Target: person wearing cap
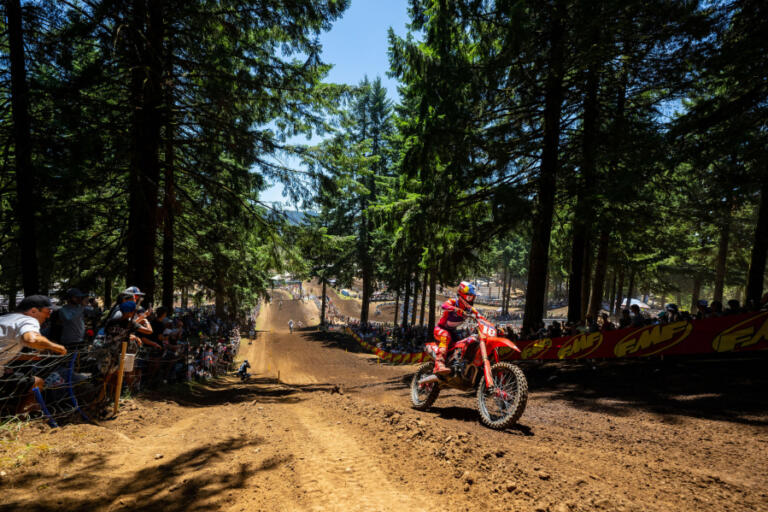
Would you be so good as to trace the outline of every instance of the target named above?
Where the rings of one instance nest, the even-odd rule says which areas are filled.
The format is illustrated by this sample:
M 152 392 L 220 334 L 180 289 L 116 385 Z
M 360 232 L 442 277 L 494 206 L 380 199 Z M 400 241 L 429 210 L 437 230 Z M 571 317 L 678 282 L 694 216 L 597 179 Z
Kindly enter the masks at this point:
M 58 310 L 58 315 L 61 326 L 61 330 L 60 343 L 65 346 L 70 346 L 82 342 L 85 332 L 85 326 L 84 317 L 85 309 L 83 302 L 87 295 L 76 288 L 70 288 L 66 293 L 66 297 L 67 303 Z
M 135 315 L 132 316 L 132 319 L 143 326 L 137 331 L 142 334 L 150 334 L 153 332 L 149 322 L 148 318 L 152 311 L 151 309 L 145 310 L 139 310 L 139 302 L 145 294 L 141 292 L 138 287 L 133 286 L 125 289 L 119 294 L 115 305 L 111 309 L 106 317 L 106 324 L 113 320 L 119 320 L 122 316 L 120 305 L 126 302 L 131 302 L 135 305 L 134 309 Z
M 34 396 L 32 390 L 36 387 L 43 389 L 43 380 L 39 377 L 16 372 L 7 365 L 19 356 L 22 348 L 28 347 L 38 351 L 48 350 L 64 356 L 67 352 L 66 348 L 49 340 L 40 333 L 40 325 L 48 319 L 52 311 L 52 303 L 48 297 L 40 295 L 33 295 L 24 298 L 17 307 L 17 312 L 8 314 L 0 317 L 0 403 L 9 397 L 19 396 L 15 413 L 26 412 L 34 403 Z
M 122 294 L 133 297 L 133 300 L 138 306 L 145 295 L 145 294 L 141 292 L 139 288 L 135 286 L 131 286 L 123 290 Z
M 131 301 L 135 303 L 137 307 L 145 294 L 141 292 L 137 286 L 130 286 L 121 292 L 118 296 L 115 303 L 111 308 L 106 317 L 106 321 L 111 320 L 119 311 L 119 305 L 124 302 Z
M 105 338 L 108 345 L 113 346 L 119 346 L 124 341 L 133 341 L 140 345 L 142 344 L 140 338 L 133 333 L 138 332 L 144 334 L 152 334 L 152 329 L 148 326 L 146 322 L 142 322 L 136 319 L 137 306 L 135 302 L 129 300 L 119 304 L 117 312 L 107 322 L 105 329 Z

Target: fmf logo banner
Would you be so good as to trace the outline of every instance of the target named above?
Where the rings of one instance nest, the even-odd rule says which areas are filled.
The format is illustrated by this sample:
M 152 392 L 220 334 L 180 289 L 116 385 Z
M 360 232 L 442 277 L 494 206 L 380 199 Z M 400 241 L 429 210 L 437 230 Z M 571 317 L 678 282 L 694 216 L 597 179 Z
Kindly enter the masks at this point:
M 515 342 L 521 347 L 521 353 L 511 352 L 507 357 L 515 359 L 559 359 L 639 357 L 662 354 L 669 355 L 723 353 L 759 350 L 768 350 L 768 312 L 761 312 L 690 321 L 683 321 L 662 325 L 656 325 L 557 338 Z

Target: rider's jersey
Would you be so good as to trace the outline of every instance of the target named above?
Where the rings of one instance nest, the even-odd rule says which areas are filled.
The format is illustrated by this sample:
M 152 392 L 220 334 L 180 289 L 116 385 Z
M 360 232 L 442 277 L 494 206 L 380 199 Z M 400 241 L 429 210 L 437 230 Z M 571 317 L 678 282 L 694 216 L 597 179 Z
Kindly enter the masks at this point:
M 461 306 L 458 299 L 453 298 L 444 302 L 441 306 L 443 310 L 442 316 L 438 322 L 438 326 L 444 328 L 454 328 L 461 324 L 465 321 L 468 314 L 480 314 L 475 308 L 465 309 Z M 459 310 L 454 309 L 459 307 Z

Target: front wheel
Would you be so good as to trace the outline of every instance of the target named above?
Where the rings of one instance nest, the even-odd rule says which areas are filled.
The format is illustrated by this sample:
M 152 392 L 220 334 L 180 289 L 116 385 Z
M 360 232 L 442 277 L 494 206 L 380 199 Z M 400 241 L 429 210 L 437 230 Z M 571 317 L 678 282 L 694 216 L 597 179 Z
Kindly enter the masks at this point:
M 426 410 L 433 404 L 439 395 L 440 389 L 437 382 L 433 382 L 420 385 L 419 380 L 432 374 L 432 370 L 434 363 L 423 363 L 414 375 L 411 382 L 411 396 L 413 407 L 418 410 Z
M 478 409 L 483 423 L 490 428 L 501 430 L 506 428 L 517 422 L 524 412 L 527 403 L 528 391 L 527 381 L 521 369 L 510 363 L 503 362 L 492 365 L 491 372 L 494 387 L 490 391 L 486 385 L 485 379 L 481 376 L 477 391 Z

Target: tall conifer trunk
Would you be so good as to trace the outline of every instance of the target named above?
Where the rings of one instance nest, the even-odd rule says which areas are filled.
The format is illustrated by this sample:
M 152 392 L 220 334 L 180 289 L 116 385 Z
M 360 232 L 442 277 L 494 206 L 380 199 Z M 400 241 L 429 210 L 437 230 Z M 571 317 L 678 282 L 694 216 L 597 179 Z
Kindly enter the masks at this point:
M 609 235 L 607 230 L 603 229 L 600 234 L 597 258 L 595 268 L 594 281 L 593 281 L 588 313 L 595 319 L 601 308 L 603 295 L 603 289 L 607 267 Z
M 549 43 L 548 72 L 545 87 L 545 98 L 543 128 L 543 143 L 537 187 L 537 203 L 529 261 L 529 267 L 523 328 L 525 332 L 539 323 L 543 317 L 546 298 L 547 276 L 549 260 L 549 251 L 559 160 L 560 125 L 563 97 L 563 61 L 564 29 L 562 25 L 562 5 L 557 1 L 552 11 L 548 37 Z
M 133 112 L 130 140 L 129 189 L 129 218 L 127 240 L 127 279 L 130 285 L 138 286 L 146 295 L 145 301 L 150 304 L 154 301 L 155 287 L 154 271 L 158 220 L 157 210 L 160 169 L 159 154 L 162 119 L 161 109 L 163 100 L 161 92 L 163 27 L 162 2 L 158 1 L 134 0 L 131 23 L 131 89 L 130 102 Z
M 588 236 L 585 240 L 583 266 L 582 274 L 581 297 L 581 312 L 579 320 L 583 320 L 586 315 L 589 306 L 592 272 L 592 255 L 593 249 L 590 237 Z
M 422 291 L 421 296 L 421 305 L 419 317 L 419 324 L 423 326 L 424 325 L 425 315 L 427 296 L 427 292 L 429 277 L 429 268 L 425 268 L 423 275 Z
M 695 274 L 693 279 L 692 294 L 692 301 L 690 310 L 692 314 L 696 313 L 698 310 L 698 302 L 700 295 L 702 281 L 701 274 Z
M 163 233 L 163 259 L 162 280 L 163 284 L 162 303 L 169 311 L 173 311 L 174 295 L 174 252 L 175 248 L 174 229 L 176 203 L 175 194 L 175 175 L 174 171 L 175 159 L 175 137 L 173 113 L 174 104 L 171 85 L 167 85 L 165 93 L 165 151 L 164 158 Z M 170 46 L 166 52 L 167 82 L 171 81 L 173 74 L 172 50 Z
M 716 259 L 716 267 L 713 297 L 713 301 L 718 301 L 722 303 L 723 299 L 723 293 L 726 270 L 731 223 L 731 213 L 730 208 L 727 208 L 725 218 L 722 219 L 722 223 L 720 231 L 720 237 L 718 247 L 718 251 Z
M 508 275 L 508 268 L 505 264 L 502 274 L 502 280 L 501 305 L 500 303 L 502 314 L 506 313 L 507 298 L 508 292 L 508 285 L 507 281 Z
M 39 293 L 40 289 L 36 235 L 37 237 L 36 214 L 39 209 L 38 196 L 34 191 L 37 180 L 32 162 L 31 125 L 29 110 L 29 91 L 26 74 L 21 5 L 19 0 L 7 0 L 6 11 L 8 28 L 12 114 L 15 151 L 16 187 L 16 214 L 19 230 L 20 258 L 23 290 L 25 295 L 33 295 Z
M 326 294 L 327 292 L 326 287 L 327 281 L 324 277 L 321 278 L 322 284 L 322 289 L 321 312 L 321 316 L 320 320 L 321 326 L 326 326 Z
M 763 285 L 765 277 L 766 265 L 766 261 L 768 250 L 768 170 L 764 170 L 762 184 L 760 192 L 761 197 L 758 214 L 757 222 L 754 234 L 746 290 L 746 301 L 751 301 L 756 304 L 759 303 L 763 293 Z
M 408 321 L 408 312 L 410 305 L 411 284 L 411 280 L 410 269 L 405 273 L 405 286 L 403 302 L 403 311 L 402 326 L 406 328 Z
M 613 307 L 613 314 L 619 315 L 621 310 L 621 306 L 623 301 L 623 290 L 625 275 L 625 270 L 624 265 L 618 264 L 618 271 L 619 273 L 617 289 L 617 293 Z
M 428 326 L 427 338 L 431 340 L 436 321 L 436 283 L 437 271 L 435 267 L 433 267 L 430 272 L 429 293 L 429 303 Z
M 418 281 L 416 279 L 418 272 L 414 276 L 415 280 L 413 286 L 413 309 L 411 317 L 411 325 L 416 325 L 416 319 L 418 311 L 418 300 L 419 296 Z
M 629 272 L 630 274 L 629 283 L 627 291 L 627 298 L 626 296 L 627 304 L 627 309 L 630 308 L 633 294 L 634 294 L 635 274 L 634 270 L 630 268 Z
M 400 291 L 399 286 L 396 292 L 395 309 L 393 322 L 395 326 L 398 324 L 399 312 L 400 295 Z

